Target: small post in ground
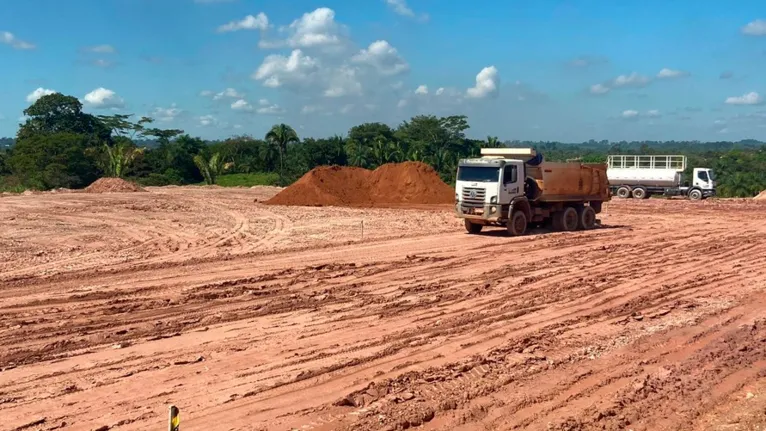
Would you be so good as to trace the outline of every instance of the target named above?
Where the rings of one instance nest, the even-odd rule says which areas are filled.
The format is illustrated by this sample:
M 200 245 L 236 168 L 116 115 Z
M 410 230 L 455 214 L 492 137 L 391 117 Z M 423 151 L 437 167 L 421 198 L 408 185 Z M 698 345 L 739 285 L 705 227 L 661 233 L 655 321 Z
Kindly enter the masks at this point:
M 180 421 L 179 410 L 176 406 L 172 405 L 169 408 L 169 431 L 179 431 Z

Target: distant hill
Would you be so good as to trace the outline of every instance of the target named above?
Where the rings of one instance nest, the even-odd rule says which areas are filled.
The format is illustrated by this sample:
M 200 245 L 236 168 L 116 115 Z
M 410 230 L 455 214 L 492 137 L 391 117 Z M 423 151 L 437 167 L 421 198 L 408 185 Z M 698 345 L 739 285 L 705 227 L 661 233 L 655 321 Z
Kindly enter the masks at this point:
M 10 138 L 6 137 L 7 138 L 0 138 L 0 149 L 12 147 L 15 142 L 14 138 Z

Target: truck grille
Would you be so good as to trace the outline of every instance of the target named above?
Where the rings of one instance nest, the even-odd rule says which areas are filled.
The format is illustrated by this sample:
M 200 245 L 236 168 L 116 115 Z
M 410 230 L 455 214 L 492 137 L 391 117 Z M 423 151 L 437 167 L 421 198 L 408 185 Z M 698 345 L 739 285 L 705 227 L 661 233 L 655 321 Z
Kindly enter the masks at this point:
M 466 207 L 483 207 L 486 193 L 484 189 L 476 188 L 463 188 L 462 193 L 462 200 L 461 204 Z

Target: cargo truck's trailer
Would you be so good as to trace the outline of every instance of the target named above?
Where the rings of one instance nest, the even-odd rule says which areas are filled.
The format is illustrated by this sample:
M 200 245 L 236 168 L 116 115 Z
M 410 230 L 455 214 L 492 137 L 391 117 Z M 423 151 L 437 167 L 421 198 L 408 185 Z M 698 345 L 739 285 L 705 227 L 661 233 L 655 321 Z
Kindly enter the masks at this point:
M 693 177 L 691 183 L 684 181 L 683 174 L 687 166 L 687 157 L 682 155 L 609 155 L 607 162 L 607 176 L 611 192 L 617 197 L 643 199 L 648 198 L 652 195 L 683 196 L 695 200 L 706 198 L 715 195 L 715 178 L 712 170 L 707 168 L 694 168 L 692 172 Z

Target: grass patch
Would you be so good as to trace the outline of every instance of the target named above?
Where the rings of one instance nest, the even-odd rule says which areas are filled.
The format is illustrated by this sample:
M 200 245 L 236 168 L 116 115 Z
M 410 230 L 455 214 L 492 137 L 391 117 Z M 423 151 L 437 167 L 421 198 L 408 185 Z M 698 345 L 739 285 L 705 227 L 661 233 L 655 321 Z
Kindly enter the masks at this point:
M 216 180 L 216 184 L 223 187 L 248 187 L 261 185 L 268 186 L 278 185 L 279 181 L 279 175 L 276 173 L 267 172 L 269 173 L 258 172 L 256 173 L 244 173 L 220 175 Z

